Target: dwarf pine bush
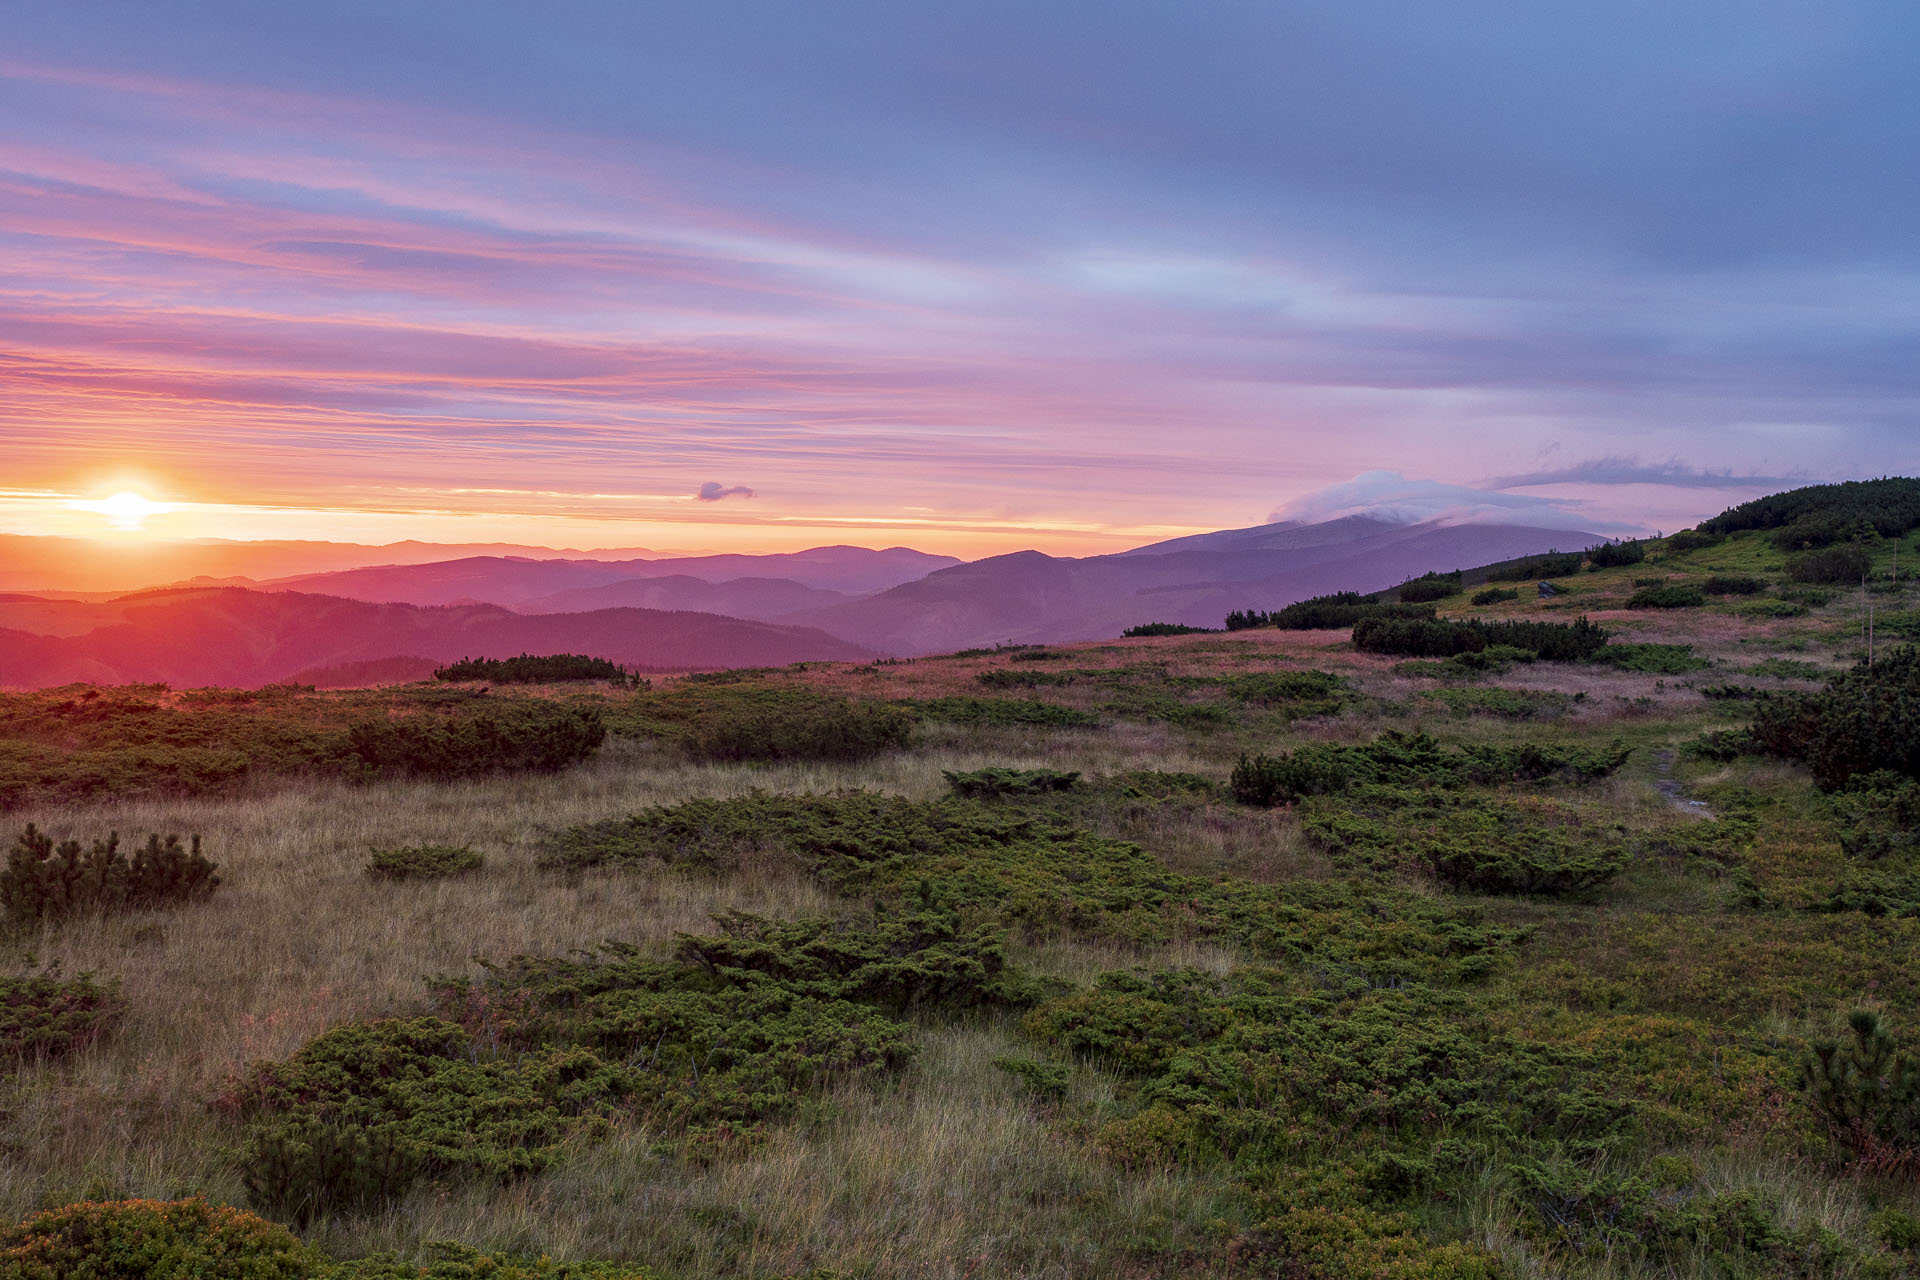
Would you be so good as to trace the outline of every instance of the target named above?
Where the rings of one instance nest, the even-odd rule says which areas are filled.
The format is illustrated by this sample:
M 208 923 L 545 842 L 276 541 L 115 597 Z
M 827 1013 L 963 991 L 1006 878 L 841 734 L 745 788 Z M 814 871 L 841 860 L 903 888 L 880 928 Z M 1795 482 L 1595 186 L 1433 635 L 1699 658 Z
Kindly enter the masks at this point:
M 478 870 L 484 865 L 484 857 L 469 846 L 424 845 L 372 850 L 365 871 L 371 878 L 386 880 L 424 879 L 452 877 Z
M 1920 1059 L 1900 1050 L 1884 1020 L 1875 1012 L 1860 1010 L 1849 1015 L 1850 1040 L 1823 1039 L 1814 1042 L 1802 1064 L 1801 1083 L 1803 1092 L 1836 1141 L 1855 1155 L 1878 1156 L 1911 1169 L 1920 1163 Z
M 1831 789 L 1847 786 L 1853 777 L 1885 771 L 1894 776 L 1920 779 L 1920 648 L 1905 645 L 1873 664 L 1863 661 L 1830 679 L 1825 689 L 1815 693 L 1783 693 L 1759 705 L 1751 732 L 1765 750 L 1805 763 L 1820 786 Z
M 556 771 L 584 760 L 600 747 L 607 732 L 599 712 L 594 708 L 518 699 L 475 710 L 442 714 L 429 711 L 362 721 L 349 727 L 345 750 L 361 776 L 423 777 L 447 779 L 507 770 Z
M 1018 769 L 1003 767 L 988 767 L 978 770 L 962 772 L 943 771 L 943 775 L 954 795 L 969 798 L 995 798 L 1009 796 L 1031 795 L 1072 790 L 1083 776 L 1077 771 L 1061 771 L 1049 769 Z
M 435 669 L 433 679 L 445 682 L 490 681 L 500 683 L 556 683 L 582 681 L 601 681 L 636 687 L 647 683 L 626 668 L 606 659 L 575 654 L 537 655 L 524 653 L 509 659 L 465 659 Z
M 30 823 L 9 852 L 5 870 L 0 872 L 0 911 L 15 923 L 31 923 L 91 911 L 113 912 L 154 908 L 205 899 L 220 884 L 215 865 L 203 856 L 198 835 L 184 848 L 177 835 L 153 836 L 129 858 L 120 851 L 117 832 L 86 847 L 74 839 L 57 843 Z
M 86 1047 L 108 1032 L 125 1013 L 125 1003 L 116 983 L 98 984 L 87 974 L 65 982 L 52 973 L 28 977 L 0 977 L 0 1069 L 23 1060 L 61 1058 Z
M 1228 788 L 1240 803 L 1265 807 L 1288 803 L 1306 796 L 1334 794 L 1352 785 L 1379 783 L 1410 786 L 1447 787 L 1556 778 L 1584 782 L 1607 776 L 1624 764 L 1630 749 L 1618 741 L 1603 747 L 1522 743 L 1509 746 L 1477 745 L 1451 750 L 1429 735 L 1388 731 L 1366 745 L 1309 744 L 1283 756 L 1244 756 L 1235 769 Z
M 197 1198 L 177 1201 L 132 1200 L 77 1203 L 43 1212 L 0 1232 L 0 1278 L 7 1280 L 320 1280 L 328 1271 L 322 1258 L 282 1226 L 244 1212 Z

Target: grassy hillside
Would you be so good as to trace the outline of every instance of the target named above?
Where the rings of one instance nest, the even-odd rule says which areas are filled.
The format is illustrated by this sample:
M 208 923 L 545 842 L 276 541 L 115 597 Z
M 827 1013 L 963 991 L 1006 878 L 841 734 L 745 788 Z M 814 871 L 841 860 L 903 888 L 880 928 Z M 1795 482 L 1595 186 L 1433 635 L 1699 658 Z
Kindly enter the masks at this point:
M 72 1274 L 61 1250 L 123 1251 L 163 1234 L 218 1259 L 179 1274 L 315 1276 L 1912 1276 L 1920 1273 L 1920 802 L 1890 774 L 1823 792 L 1804 762 L 1764 752 L 1745 726 L 1785 715 L 1866 654 L 1920 633 L 1916 534 L 1873 544 L 1869 587 L 1798 582 L 1771 528 L 1650 541 L 1640 563 L 1565 574 L 1559 594 L 1472 605 L 1484 575 L 1434 603 L 1439 620 L 1591 620 L 1610 634 L 1599 661 L 1555 662 L 1496 647 L 1440 658 L 1357 652 L 1345 631 L 1240 631 L 666 678 L 638 691 L 608 686 L 186 694 L 153 688 L 12 695 L 4 711 L 8 840 L 31 823 L 57 841 L 198 834 L 220 882 L 194 894 L 9 917 L 0 1219 L 60 1214 L 0 1238 L 0 1276 Z M 519 724 L 589 716 L 605 733 L 571 765 L 452 777 L 350 754 L 353 725 L 470 720 L 478 707 Z M 285 1225 L 157 1204 L 196 1197 Z M 229 767 L 199 775 L 168 758 L 225 751 Z M 118 773 L 80 788 L 70 778 L 106 753 Z M 17 854 L 0 905 L 21 900 Z

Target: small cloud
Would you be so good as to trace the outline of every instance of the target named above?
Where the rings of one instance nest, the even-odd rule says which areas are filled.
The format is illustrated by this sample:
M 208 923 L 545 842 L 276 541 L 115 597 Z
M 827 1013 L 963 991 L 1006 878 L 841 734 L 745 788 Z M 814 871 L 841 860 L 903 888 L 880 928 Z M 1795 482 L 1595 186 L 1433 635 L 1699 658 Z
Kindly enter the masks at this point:
M 1619 455 L 1586 460 L 1557 468 L 1495 478 L 1489 482 L 1491 488 L 1498 491 L 1563 484 L 1616 485 L 1655 484 L 1697 489 L 1774 489 L 1792 487 L 1809 482 L 1804 476 L 1737 475 L 1729 471 L 1711 471 L 1670 460 L 1663 463 L 1644 463 L 1636 456 Z
M 731 497 L 752 498 L 756 497 L 755 489 L 745 486 L 723 486 L 717 482 L 708 481 L 702 484 L 695 496 L 699 501 L 708 502 L 718 501 Z
M 1351 480 L 1295 499 L 1268 516 L 1269 521 L 1321 522 L 1359 514 L 1400 524 L 1440 520 L 1456 523 L 1523 523 L 1539 527 L 1586 527 L 1588 520 L 1576 516 L 1570 508 L 1576 505 L 1555 499 L 1512 494 L 1408 477 L 1394 471 L 1365 472 Z

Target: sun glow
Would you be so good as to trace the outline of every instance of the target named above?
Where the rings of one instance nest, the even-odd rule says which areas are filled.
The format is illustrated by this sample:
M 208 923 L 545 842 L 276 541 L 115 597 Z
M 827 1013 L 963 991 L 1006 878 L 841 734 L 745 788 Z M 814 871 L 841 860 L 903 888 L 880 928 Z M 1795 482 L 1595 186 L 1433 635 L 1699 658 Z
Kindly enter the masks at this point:
M 120 491 L 104 499 L 92 500 L 78 500 L 71 503 L 73 507 L 106 516 L 113 528 L 125 531 L 139 531 L 146 519 L 154 515 L 165 513 L 173 509 L 171 504 L 153 502 L 132 491 Z

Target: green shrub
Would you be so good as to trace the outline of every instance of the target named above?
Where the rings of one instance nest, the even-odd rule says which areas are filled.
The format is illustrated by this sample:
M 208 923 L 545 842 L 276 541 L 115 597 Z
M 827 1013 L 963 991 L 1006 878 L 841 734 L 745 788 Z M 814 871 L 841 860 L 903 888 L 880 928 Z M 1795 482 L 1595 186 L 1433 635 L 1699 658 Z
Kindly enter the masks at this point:
M 1846 790 L 1828 796 L 1828 805 L 1839 823 L 1841 847 L 1851 858 L 1876 860 L 1920 849 L 1920 782 L 1888 771 L 1857 774 L 1849 780 Z
M 1690 758 L 1719 762 L 1730 762 L 1744 755 L 1757 754 L 1761 749 L 1747 728 L 1708 731 L 1684 742 L 1680 747 L 1681 754 Z
M 85 1048 L 108 1032 L 126 1012 L 117 983 L 98 984 L 87 974 L 65 982 L 52 973 L 28 977 L 0 977 L 0 1067 L 10 1067 L 26 1060 L 61 1058 Z
M 1383 603 L 1375 596 L 1365 596 L 1349 591 L 1314 597 L 1294 603 L 1274 612 L 1236 611 L 1227 616 L 1226 629 L 1230 631 L 1262 627 L 1296 630 L 1345 629 L 1364 618 L 1433 618 L 1436 612 L 1431 605 L 1410 603 Z
M 144 1200 L 78 1203 L 43 1212 L 0 1232 L 0 1280 L 308 1280 L 323 1273 L 323 1264 L 316 1254 L 283 1227 L 238 1210 L 196 1199 L 167 1202 Z
M 1665 583 L 1655 586 L 1642 587 L 1631 594 L 1625 603 L 1626 608 L 1634 610 L 1697 607 L 1705 604 L 1706 598 L 1701 589 L 1691 585 L 1671 583 Z
M 1855 536 L 1864 528 L 1891 538 L 1920 526 L 1920 480 L 1902 477 L 1886 477 L 1881 479 L 1805 487 L 1752 500 L 1698 525 L 1706 533 L 1723 534 L 1753 529 L 1776 530 L 1774 541 L 1783 550 L 1807 546 L 1820 547 Z
M 1496 797 L 1386 786 L 1359 787 L 1329 804 L 1317 806 L 1305 825 L 1308 832 L 1348 865 L 1378 873 L 1424 870 L 1449 887 L 1495 894 L 1560 895 L 1584 892 L 1612 880 L 1625 867 L 1629 855 L 1618 831 L 1598 828 L 1572 807 L 1539 800 L 1517 802 Z
M 198 835 L 184 848 L 177 835 L 153 836 L 130 859 L 120 852 L 117 832 L 87 848 L 75 839 L 57 843 L 30 823 L 9 852 L 5 870 L 0 872 L 0 911 L 17 924 L 51 920 L 83 912 L 114 912 L 155 908 L 206 899 L 219 884 L 214 865 L 202 855 Z
M 908 704 L 924 718 L 969 726 L 996 727 L 1028 726 L 1046 728 L 1096 728 L 1106 723 L 1100 716 L 1073 708 L 1036 700 L 1002 699 L 950 696 Z
M 1646 556 L 1646 543 L 1638 539 L 1598 544 L 1585 550 L 1585 558 L 1596 569 L 1626 566 L 1643 562 Z
M 1777 589 L 1776 594 L 1784 601 L 1805 606 L 1809 608 L 1820 608 L 1832 603 L 1837 594 L 1832 588 L 1819 586 L 1802 585 L 1798 586 L 1783 586 Z
M 1005 963 L 998 929 L 961 927 L 950 914 L 908 914 L 860 926 L 821 920 L 782 922 L 731 912 L 712 936 L 681 936 L 669 960 L 617 945 L 569 957 L 521 957 L 484 967 L 481 978 L 438 978 L 430 983 L 440 1016 L 349 1025 L 326 1032 L 284 1062 L 260 1064 L 228 1089 L 219 1104 L 248 1123 L 240 1157 L 249 1197 L 262 1210 L 302 1223 L 387 1203 L 424 1177 L 513 1178 L 545 1168 L 566 1142 L 604 1137 L 617 1117 L 692 1136 L 747 1135 L 835 1085 L 895 1072 L 913 1056 L 912 1030 L 900 1015 L 1032 1003 L 1040 989 Z
M 389 880 L 441 878 L 464 874 L 481 869 L 484 857 L 469 846 L 423 845 L 372 850 L 365 871 L 371 878 Z
M 1471 598 L 1471 603 L 1475 606 L 1486 606 L 1519 599 L 1519 592 L 1515 589 L 1507 589 L 1496 587 L 1489 587 L 1474 594 Z
M 515 1055 L 487 1055 L 461 1027 L 434 1018 L 343 1025 L 321 1035 L 285 1062 L 260 1064 L 222 1100 L 249 1122 L 240 1160 L 251 1204 L 268 1214 L 302 1224 L 329 1213 L 367 1209 L 405 1191 L 423 1174 L 459 1174 L 507 1178 L 544 1168 L 570 1136 L 604 1130 L 606 1119 L 637 1086 L 632 1073 L 584 1049 L 554 1047 Z
M 1848 1017 L 1851 1041 L 1815 1040 L 1802 1063 L 1801 1090 L 1836 1142 L 1854 1154 L 1890 1158 L 1912 1166 L 1920 1157 L 1920 1061 L 1900 1051 L 1889 1029 L 1878 1014 L 1861 1009 Z
M 1719 545 L 1725 541 L 1724 535 L 1702 533 L 1696 530 L 1682 530 L 1666 538 L 1666 549 L 1669 553 L 1678 554 L 1710 548 Z
M 1326 794 L 1343 789 L 1349 784 L 1350 776 L 1340 757 L 1303 750 L 1274 758 L 1263 755 L 1241 756 L 1230 776 L 1229 791 L 1239 803 L 1262 807 L 1291 804 L 1305 796 Z
M 1243 676 L 1226 676 L 1218 682 L 1222 692 L 1236 702 L 1249 702 L 1255 706 L 1281 706 L 1307 716 L 1335 711 L 1354 698 L 1354 688 L 1344 676 L 1335 676 L 1330 672 L 1249 672 Z
M 1582 552 L 1568 553 L 1552 553 L 1524 558 L 1510 564 L 1494 567 L 1488 574 L 1488 581 L 1527 581 L 1563 577 L 1578 573 L 1584 559 Z
M 1885 770 L 1909 778 L 1920 777 L 1920 649 L 1905 645 L 1871 665 L 1864 661 L 1830 679 L 1825 689 L 1815 693 L 1781 693 L 1759 707 L 1752 730 L 1757 741 L 1770 752 L 1805 763 L 1821 786 L 1831 789 L 1845 786 L 1855 776 Z
M 1213 633 L 1220 629 L 1161 622 L 1154 622 L 1127 627 L 1122 633 L 1122 638 L 1133 638 Z
M 1649 674 L 1681 674 L 1706 668 L 1711 663 L 1694 655 L 1692 645 L 1631 642 L 1616 642 L 1599 649 L 1592 658 L 1595 662 L 1625 671 Z
M 705 690 L 699 699 L 675 708 L 681 748 L 694 759 L 712 761 L 859 760 L 904 747 L 913 735 L 913 714 L 889 703 L 854 700 L 804 689 L 732 688 Z
M 1414 657 L 1447 658 L 1496 646 L 1508 646 L 1532 652 L 1542 661 L 1575 661 L 1590 658 L 1607 646 L 1607 633 L 1584 617 L 1571 624 L 1515 620 L 1505 621 L 1367 618 L 1353 625 L 1353 643 L 1359 651 Z
M 942 771 L 953 795 L 968 798 L 992 798 L 1040 794 L 1072 790 L 1082 778 L 1079 771 L 1067 772 L 1050 769 L 1018 769 L 1002 767 L 990 767 L 968 772 Z
M 1699 586 L 1708 595 L 1756 595 L 1766 590 L 1768 584 L 1765 579 L 1753 576 L 1716 574 L 1708 577 Z
M 1853 543 L 1843 543 L 1792 555 L 1787 562 L 1787 576 L 1795 582 L 1820 585 L 1841 586 L 1858 584 L 1866 578 L 1871 568 L 1871 559 L 1865 548 Z
M 1461 572 L 1455 571 L 1447 574 L 1429 573 L 1401 584 L 1396 590 L 1399 601 L 1406 604 L 1416 604 L 1432 602 L 1447 598 L 1461 590 Z
M 556 771 L 584 760 L 601 746 L 607 730 L 597 709 L 526 699 L 498 702 L 475 711 L 450 708 L 447 714 L 425 712 L 358 722 L 348 729 L 347 750 L 362 777 L 387 776 L 450 779 L 506 770 Z
M 1594 748 L 1523 743 L 1507 746 L 1477 745 L 1450 751 L 1429 735 L 1386 732 L 1367 745 L 1312 744 L 1278 757 L 1242 757 L 1229 784 L 1232 795 L 1242 803 L 1263 806 L 1291 802 L 1304 796 L 1333 794 L 1355 785 L 1372 784 L 1453 787 L 1511 781 L 1535 781 L 1553 778 L 1588 781 L 1609 775 L 1623 764 L 1630 750 L 1620 742 Z
M 628 669 L 603 658 L 572 654 L 539 656 L 524 653 L 509 659 L 465 659 L 436 669 L 433 673 L 434 680 L 448 682 L 489 681 L 499 683 L 557 683 L 579 681 L 600 681 L 632 686 L 646 683 Z

